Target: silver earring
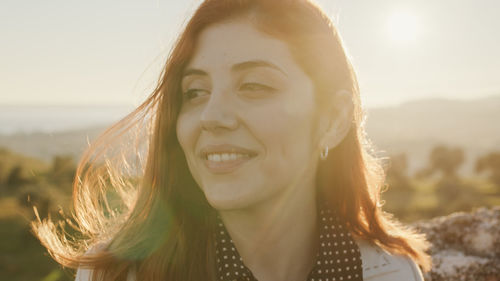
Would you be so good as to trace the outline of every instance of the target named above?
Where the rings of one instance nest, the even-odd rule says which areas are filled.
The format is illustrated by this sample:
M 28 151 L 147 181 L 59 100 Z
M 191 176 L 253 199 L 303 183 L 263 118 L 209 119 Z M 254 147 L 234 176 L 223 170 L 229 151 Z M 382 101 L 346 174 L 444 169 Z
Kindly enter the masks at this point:
M 326 159 L 328 155 L 329 149 L 327 145 L 325 145 L 320 154 L 320 158 L 323 160 L 325 160 Z

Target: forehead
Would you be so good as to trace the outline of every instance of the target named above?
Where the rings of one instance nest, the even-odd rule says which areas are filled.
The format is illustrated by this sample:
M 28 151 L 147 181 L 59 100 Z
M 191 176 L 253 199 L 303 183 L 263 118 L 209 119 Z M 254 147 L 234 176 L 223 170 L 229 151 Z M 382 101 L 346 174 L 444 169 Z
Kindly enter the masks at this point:
M 260 31 L 251 23 L 246 20 L 239 20 L 235 21 L 229 21 L 212 25 L 208 27 L 200 33 L 195 51 L 187 67 L 207 69 L 208 70 L 252 60 L 261 60 L 271 62 L 286 71 L 288 70 L 292 71 L 298 67 L 288 47 L 287 43 Z

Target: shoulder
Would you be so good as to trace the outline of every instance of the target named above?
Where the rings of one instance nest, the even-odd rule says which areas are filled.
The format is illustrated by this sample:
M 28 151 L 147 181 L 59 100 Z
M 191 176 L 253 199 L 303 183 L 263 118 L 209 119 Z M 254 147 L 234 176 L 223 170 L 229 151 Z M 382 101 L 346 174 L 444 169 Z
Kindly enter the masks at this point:
M 92 275 L 92 269 L 82 268 L 79 267 L 77 270 L 76 274 L 75 281 L 91 281 Z
M 361 253 L 364 280 L 377 281 L 398 281 L 402 280 L 415 281 L 422 281 L 424 280 L 421 272 L 419 268 L 413 260 L 405 256 L 392 254 L 373 244 L 364 240 L 356 239 Z
M 75 279 L 75 281 L 92 281 L 92 273 L 93 273 L 92 269 L 78 268 L 77 271 Z M 136 279 L 135 272 L 130 272 L 127 277 L 127 281 L 136 281 Z
M 89 268 L 78 267 L 76 272 L 75 281 L 92 281 L 93 269 Z M 90 248 L 84 255 L 89 255 L 97 253 L 100 251 L 105 249 L 107 245 L 107 243 L 102 243 L 97 245 Z M 127 281 L 134 281 L 136 280 L 136 276 L 134 271 L 130 271 L 127 277 Z
M 90 268 L 78 267 L 76 274 L 75 281 L 91 281 L 92 279 L 93 270 Z M 105 249 L 107 245 L 106 243 L 101 243 L 91 247 L 85 252 L 84 256 L 89 255 L 95 254 Z

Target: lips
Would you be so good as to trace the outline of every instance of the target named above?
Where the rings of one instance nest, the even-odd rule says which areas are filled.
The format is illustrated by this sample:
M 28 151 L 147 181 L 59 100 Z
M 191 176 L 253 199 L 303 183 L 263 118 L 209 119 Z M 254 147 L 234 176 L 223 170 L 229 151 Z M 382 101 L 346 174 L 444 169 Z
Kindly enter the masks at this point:
M 226 144 L 222 144 L 220 145 L 209 145 L 202 148 L 199 154 L 205 165 L 210 172 L 217 174 L 221 174 L 233 172 L 244 164 L 252 159 L 258 155 L 255 151 L 243 148 L 238 146 Z

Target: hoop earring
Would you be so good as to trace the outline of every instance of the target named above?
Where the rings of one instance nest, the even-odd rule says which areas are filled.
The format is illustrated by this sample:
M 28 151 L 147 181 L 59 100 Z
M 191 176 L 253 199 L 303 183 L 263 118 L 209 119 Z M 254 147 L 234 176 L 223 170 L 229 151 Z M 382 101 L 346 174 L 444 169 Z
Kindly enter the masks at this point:
M 329 149 L 327 145 L 325 145 L 325 146 L 322 150 L 320 154 L 320 156 L 321 160 L 325 160 L 326 159 L 328 155 Z

